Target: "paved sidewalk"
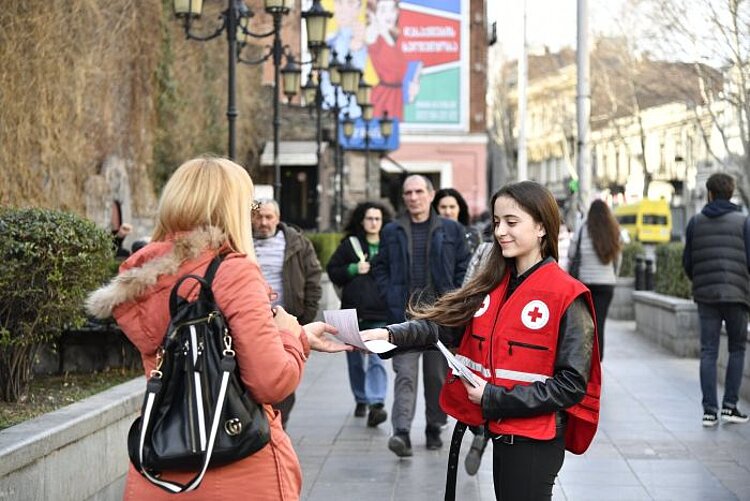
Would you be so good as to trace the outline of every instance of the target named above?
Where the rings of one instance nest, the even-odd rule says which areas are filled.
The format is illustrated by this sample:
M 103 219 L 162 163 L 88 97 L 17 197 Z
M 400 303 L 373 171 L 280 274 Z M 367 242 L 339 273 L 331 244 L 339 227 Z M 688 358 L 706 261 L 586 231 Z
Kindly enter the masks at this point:
M 708 429 L 701 427 L 702 408 L 698 379 L 698 360 L 678 358 L 636 334 L 634 322 L 608 321 L 602 411 L 599 431 L 591 448 L 582 457 L 568 454 L 554 490 L 555 500 L 750 500 L 750 424 L 724 424 Z M 300 458 L 304 476 L 303 499 L 309 501 L 347 500 L 368 501 L 434 501 L 443 499 L 448 440 L 453 427 L 443 432 L 444 450 L 426 451 L 424 432 L 424 409 L 420 398 L 412 433 L 414 457 L 400 460 L 387 449 L 386 442 L 391 431 L 390 420 L 375 429 L 367 428 L 365 419 L 353 417 L 354 402 L 348 384 L 345 356 L 315 353 L 308 363 L 288 429 Z M 469 477 L 460 465 L 456 498 L 461 501 L 494 500 L 490 448 L 476 477 Z M 467 432 L 462 450 L 462 462 L 472 436 Z M 750 411 L 750 403 L 742 401 L 739 408 Z M 390 412 L 392 382 L 386 406 Z

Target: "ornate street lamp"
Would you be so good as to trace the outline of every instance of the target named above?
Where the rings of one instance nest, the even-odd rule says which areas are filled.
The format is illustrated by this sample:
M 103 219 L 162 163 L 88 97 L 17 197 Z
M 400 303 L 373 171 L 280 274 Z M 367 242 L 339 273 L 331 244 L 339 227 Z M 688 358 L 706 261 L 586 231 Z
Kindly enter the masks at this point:
M 344 93 L 349 95 L 353 94 L 357 94 L 362 72 L 359 68 L 355 67 L 352 63 L 352 56 L 350 52 L 346 57 L 344 65 L 338 68 L 338 71 L 341 77 L 341 87 Z
M 311 73 L 306 83 L 301 88 L 301 93 L 303 101 L 305 106 L 310 107 L 316 106 L 316 103 L 318 91 L 318 86 L 315 79 Z
M 325 10 L 321 5 L 319 0 L 313 0 L 313 3 L 309 10 L 302 13 L 301 17 L 305 20 L 307 33 L 307 38 L 308 48 L 313 49 L 319 47 L 327 47 L 326 40 L 327 24 L 329 19 L 333 17 L 333 13 Z
M 293 56 L 290 53 L 287 57 L 287 64 L 280 70 L 283 82 L 283 91 L 289 101 L 296 95 L 300 87 L 301 68 L 296 62 Z
M 365 128 L 365 133 L 364 137 L 365 145 L 365 183 L 366 197 L 370 200 L 370 186 L 371 182 L 370 163 L 370 124 L 373 117 L 373 106 L 371 102 L 371 98 L 372 86 L 361 80 L 358 87 L 357 96 L 357 102 L 360 107 Z
M 358 105 L 371 104 L 372 86 L 365 82 L 364 79 L 360 79 L 359 85 L 357 91 L 356 98 Z
M 274 71 L 273 112 L 273 152 L 274 174 L 274 199 L 281 205 L 281 170 L 279 154 L 280 105 L 281 79 L 283 74 L 283 92 L 289 100 L 298 92 L 301 71 L 291 54 L 285 54 L 281 39 L 281 20 L 294 6 L 294 0 L 264 0 L 265 11 L 273 17 L 273 27 L 270 32 L 259 34 L 252 33 L 247 28 L 247 23 L 241 24 L 241 29 L 244 34 L 258 38 L 273 36 L 273 43 L 270 51 L 257 60 L 246 60 L 239 58 L 240 62 L 251 64 L 260 64 L 271 58 L 273 63 Z M 313 7 L 301 14 L 306 21 L 309 35 L 313 43 L 319 45 L 325 40 L 327 19 L 333 15 L 320 7 L 319 0 L 313 3 Z M 281 66 L 282 55 L 286 55 L 287 62 L 282 70 Z
M 381 135 L 387 140 L 392 135 L 393 129 L 393 119 L 389 118 L 388 110 L 384 110 L 383 116 L 380 120 L 380 129 Z
M 312 69 L 316 71 L 327 70 L 329 66 L 330 57 L 331 51 L 329 46 L 324 44 L 320 46 L 316 47 L 310 49 L 313 56 Z
M 264 0 L 264 7 L 266 12 L 270 14 L 280 13 L 283 14 L 287 14 L 294 6 L 294 0 Z
M 343 119 L 342 124 L 343 133 L 346 138 L 349 139 L 351 138 L 354 132 L 355 127 L 355 123 L 353 119 L 351 119 L 350 114 L 346 112 Z
M 334 153 L 335 176 L 334 215 L 337 229 L 341 227 L 343 208 L 343 155 L 341 145 L 338 139 L 340 122 L 343 126 L 343 133 L 344 137 L 350 137 L 353 132 L 353 121 L 348 117 L 342 120 L 341 113 L 351 100 L 359 92 L 362 70 L 352 65 L 352 55 L 347 55 L 343 64 L 339 59 L 337 52 L 324 45 L 308 44 L 310 50 L 313 55 L 312 68 L 317 74 L 317 79 L 311 74 L 302 90 L 306 107 L 315 105 L 317 114 L 318 165 L 321 170 L 321 146 L 322 141 L 320 115 L 324 105 L 333 115 L 335 123 L 334 127 L 336 138 Z M 328 79 L 331 85 L 333 102 L 327 102 L 321 88 L 322 76 L 327 69 Z M 317 8 L 314 4 L 311 11 Z
M 203 4 L 202 0 L 173 0 L 173 7 L 175 16 L 183 21 L 183 28 L 187 39 L 199 41 L 207 41 L 219 36 L 222 32 L 226 32 L 228 47 L 228 95 L 227 104 L 228 136 L 228 150 L 227 155 L 233 160 L 236 156 L 236 131 L 235 122 L 238 114 L 236 104 L 236 68 L 238 43 L 237 38 L 238 27 L 244 22 L 254 15 L 242 0 L 228 0 L 226 9 L 221 14 L 221 24 L 213 33 L 206 35 L 194 34 L 191 30 L 193 20 L 201 17 Z

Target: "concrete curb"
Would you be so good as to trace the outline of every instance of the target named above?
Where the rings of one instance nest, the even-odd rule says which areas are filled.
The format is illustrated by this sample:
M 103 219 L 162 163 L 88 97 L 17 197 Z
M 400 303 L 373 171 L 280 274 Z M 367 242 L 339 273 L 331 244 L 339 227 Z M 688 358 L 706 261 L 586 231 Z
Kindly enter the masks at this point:
M 0 499 L 42 499 L 86 499 L 108 489 L 111 484 L 123 478 L 128 467 L 125 436 L 132 420 L 141 407 L 145 380 L 140 377 L 76 403 L 9 428 L 0 432 Z M 55 489 L 54 495 L 44 489 Z

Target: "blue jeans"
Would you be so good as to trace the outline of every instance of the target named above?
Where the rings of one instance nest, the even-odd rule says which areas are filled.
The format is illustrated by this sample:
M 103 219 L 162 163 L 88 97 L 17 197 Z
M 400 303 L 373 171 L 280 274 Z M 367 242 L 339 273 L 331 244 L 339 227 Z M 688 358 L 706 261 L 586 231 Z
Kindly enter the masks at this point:
M 729 355 L 725 381 L 725 389 L 722 403 L 723 407 L 736 408 L 739 390 L 742 379 L 745 349 L 747 338 L 748 314 L 744 305 L 737 303 L 698 303 L 701 336 L 700 377 L 703 398 L 702 403 L 705 412 L 718 412 L 717 385 L 717 362 L 722 320 L 725 322 L 728 339 L 728 347 Z
M 366 354 L 358 351 L 346 352 L 350 386 L 357 403 L 371 404 L 382 404 L 385 400 L 388 384 L 388 379 L 386 369 L 383 361 L 377 354 Z

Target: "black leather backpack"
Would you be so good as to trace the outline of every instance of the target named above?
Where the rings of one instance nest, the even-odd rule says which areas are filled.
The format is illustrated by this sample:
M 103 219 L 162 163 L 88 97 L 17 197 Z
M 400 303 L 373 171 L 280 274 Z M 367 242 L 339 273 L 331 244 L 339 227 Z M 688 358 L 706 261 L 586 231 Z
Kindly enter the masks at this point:
M 132 464 L 150 482 L 172 493 L 191 491 L 199 486 L 208 468 L 227 464 L 251 455 L 266 445 L 270 439 L 270 429 L 265 410 L 250 397 L 239 378 L 230 333 L 224 317 L 215 302 L 211 288 L 212 280 L 223 258 L 221 254 L 212 260 L 204 277 L 189 275 L 182 276 L 172 288 L 169 301 L 171 320 L 157 356 L 157 365 L 150 375 L 140 417 L 135 420 L 128 433 L 128 452 Z M 196 475 L 186 485 L 166 480 L 159 473 L 165 470 L 195 471 Z M 178 295 L 179 287 L 187 280 L 194 280 L 200 285 L 200 292 L 195 300 L 189 301 Z

